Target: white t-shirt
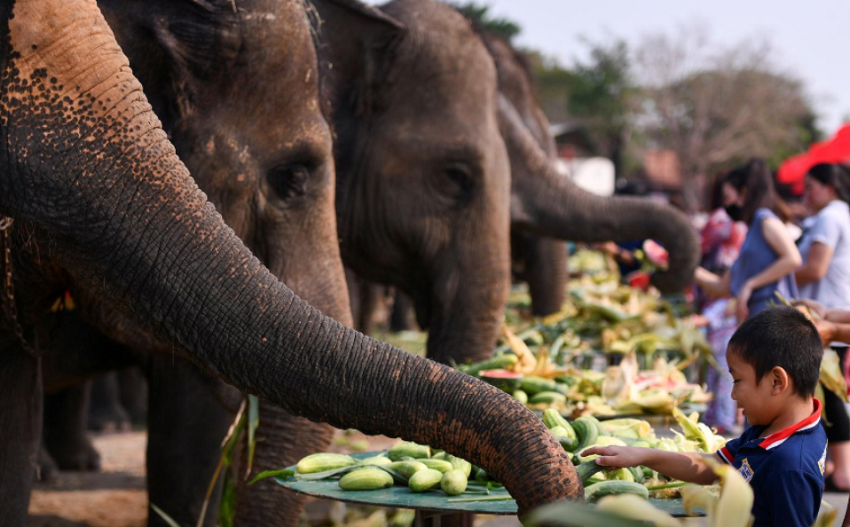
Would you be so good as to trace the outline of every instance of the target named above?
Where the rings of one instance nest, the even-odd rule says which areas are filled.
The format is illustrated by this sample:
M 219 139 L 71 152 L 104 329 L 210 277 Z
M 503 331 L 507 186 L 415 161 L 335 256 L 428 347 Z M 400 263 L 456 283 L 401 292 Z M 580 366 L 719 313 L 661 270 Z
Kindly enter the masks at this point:
M 800 297 L 814 300 L 830 308 L 843 309 L 850 309 L 850 208 L 846 202 L 839 200 L 833 200 L 816 215 L 812 226 L 804 232 L 799 248 L 804 261 L 808 262 L 808 257 L 812 244 L 819 242 L 833 249 L 833 255 L 826 274 L 822 279 L 799 287 Z

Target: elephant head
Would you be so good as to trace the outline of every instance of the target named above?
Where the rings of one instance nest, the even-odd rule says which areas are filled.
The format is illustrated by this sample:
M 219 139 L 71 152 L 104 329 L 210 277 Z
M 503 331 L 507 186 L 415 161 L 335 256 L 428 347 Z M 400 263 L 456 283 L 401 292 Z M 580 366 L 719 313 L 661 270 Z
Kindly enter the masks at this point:
M 30 266 L 46 265 L 47 256 L 79 285 L 97 295 L 221 379 L 306 418 L 373 434 L 399 436 L 442 448 L 482 466 L 506 485 L 524 513 L 536 505 L 580 495 L 581 486 L 566 454 L 537 418 L 509 395 L 461 373 L 360 335 L 310 306 L 263 267 L 210 204 L 176 154 L 114 38 L 93 0 L 21 0 L 0 2 L 0 164 L 0 214 L 14 218 L 14 235 L 44 241 L 44 257 Z M 22 433 L 15 441 L 0 441 L 0 493 L 4 498 L 0 524 L 24 524 L 31 473 L 24 469 L 38 444 Z M 16 415 L 28 413 L 30 400 L 7 400 L 14 394 L 33 393 L 37 401 L 38 363 L 12 342 L 9 325 L 4 323 L 0 340 L 0 382 L 4 386 L 0 420 L 6 431 Z
M 337 207 L 343 261 L 368 280 L 397 286 L 413 297 L 420 325 L 429 329 L 428 356 L 442 362 L 484 358 L 492 352 L 506 299 L 509 279 L 509 165 L 496 117 L 496 71 L 486 49 L 462 16 L 446 5 L 429 0 L 399 0 L 375 9 L 354 0 L 317 0 L 320 62 L 331 102 L 338 176 Z
M 299 0 L 240 0 L 236 10 L 231 0 L 102 0 L 98 2 L 173 144 L 195 180 L 232 229 L 267 268 L 298 295 L 325 314 L 349 326 L 352 322 L 339 248 L 334 204 L 335 173 L 330 130 L 319 101 L 317 59 L 304 3 Z M 330 427 L 295 418 L 262 401 L 254 468 L 256 472 L 291 464 L 307 454 L 328 447 L 333 432 Z M 237 518 L 251 524 L 279 523 L 282 516 L 294 525 L 305 498 L 286 491 L 270 480 L 253 487 L 239 487 Z M 178 470 L 149 457 L 151 499 L 182 523 L 195 523 L 204 494 L 180 495 L 170 488 L 179 477 L 206 478 L 210 475 Z M 201 470 L 212 470 L 200 460 Z
M 351 319 L 336 230 L 336 215 L 334 207 L 335 173 L 330 130 L 319 104 L 317 58 L 304 5 L 299 1 L 241 0 L 235 10 L 230 0 L 99 0 L 99 4 L 163 126 L 193 177 L 232 229 L 270 271 L 325 314 L 350 325 Z

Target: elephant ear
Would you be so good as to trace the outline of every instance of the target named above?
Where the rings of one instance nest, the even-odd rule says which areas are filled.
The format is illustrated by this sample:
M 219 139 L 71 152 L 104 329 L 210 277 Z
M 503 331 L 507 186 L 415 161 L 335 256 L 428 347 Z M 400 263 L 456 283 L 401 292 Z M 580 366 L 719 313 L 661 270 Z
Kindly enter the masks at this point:
M 403 23 L 381 11 L 357 0 L 312 0 L 315 13 L 313 21 L 316 30 L 323 99 L 329 99 L 346 108 L 334 107 L 336 123 L 340 120 L 339 111 L 354 117 L 363 118 L 375 110 L 380 100 L 381 79 L 385 78 L 390 67 L 393 53 L 405 32 L 405 27 Z M 341 99 L 340 94 L 346 94 L 346 99 Z
M 224 76 L 236 60 L 242 45 L 240 18 L 231 0 L 100 0 L 99 4 L 132 66 L 156 112 L 163 119 L 166 130 L 175 119 L 185 118 L 191 111 L 193 98 L 217 76 Z

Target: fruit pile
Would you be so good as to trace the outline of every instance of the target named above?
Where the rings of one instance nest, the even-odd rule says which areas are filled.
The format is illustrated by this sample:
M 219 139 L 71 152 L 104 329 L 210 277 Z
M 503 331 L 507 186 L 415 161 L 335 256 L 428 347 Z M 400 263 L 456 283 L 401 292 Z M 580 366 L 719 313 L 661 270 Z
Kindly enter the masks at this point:
M 684 484 L 670 479 L 646 467 L 626 468 L 603 472 L 598 468 L 588 473 L 582 473 L 581 467 L 592 464 L 597 455 L 584 456 L 583 452 L 594 446 L 632 446 L 679 452 L 714 453 L 725 445 L 726 439 L 715 434 L 707 425 L 698 422 L 696 413 L 687 416 L 676 407 L 672 413 L 683 432 L 674 431 L 673 438 L 657 438 L 653 428 L 647 421 L 636 419 L 615 419 L 601 422 L 591 416 L 580 417 L 570 423 L 552 408 L 543 412 L 543 422 L 570 455 L 577 466 L 584 482 L 588 501 L 593 502 L 605 495 L 627 493 L 636 494 L 642 497 L 670 498 L 678 496 L 679 490 Z
M 543 422 L 570 456 L 585 487 L 588 501 L 593 502 L 607 495 L 628 493 L 643 497 L 676 498 L 683 483 L 672 480 L 645 467 L 606 471 L 594 462 L 595 456 L 584 456 L 583 452 L 593 446 L 629 445 L 671 451 L 713 453 L 725 444 L 725 439 L 714 434 L 705 424 L 697 422 L 695 414 L 689 417 L 677 409 L 672 412 L 682 430 L 670 438 L 658 438 L 648 422 L 636 419 L 618 419 L 601 422 L 590 416 L 581 417 L 570 422 L 552 408 L 543 412 Z M 483 470 L 462 459 L 442 451 L 434 451 L 427 446 L 409 442 L 400 442 L 385 453 L 362 459 L 341 454 L 321 453 L 305 457 L 296 466 L 295 479 L 305 481 L 337 479 L 340 488 L 347 491 L 379 490 L 398 485 L 405 485 L 413 492 L 441 491 L 448 496 L 467 494 L 485 495 L 502 486 Z M 460 498 L 466 501 L 484 499 L 479 497 Z
M 391 487 L 395 484 L 405 485 L 413 492 L 419 493 L 438 489 L 449 496 L 455 496 L 466 493 L 487 494 L 489 490 L 501 486 L 489 478 L 485 472 L 467 461 L 442 451 L 433 451 L 430 447 L 410 442 L 400 442 L 386 452 L 368 458 L 358 459 L 344 454 L 320 453 L 310 455 L 300 460 L 296 467 L 294 478 L 303 481 L 313 481 L 338 478 L 339 488 L 348 491 L 380 490 Z M 477 491 L 467 489 L 471 486 L 478 487 Z
M 547 354 L 555 364 L 572 364 L 590 369 L 596 357 L 636 353 L 643 369 L 651 369 L 654 358 L 677 359 L 683 368 L 701 359 L 711 361 L 711 349 L 697 325 L 697 319 L 688 315 L 687 304 L 664 298 L 654 288 L 646 291 L 619 283 L 616 273 L 602 273 L 594 275 L 583 275 L 569 281 L 569 297 L 559 312 L 543 318 L 532 317 L 530 311 L 530 298 L 523 291 L 513 291 L 505 315 L 505 326 L 517 339 L 506 336 L 494 353 L 516 352 L 516 343 L 521 342 L 534 352 Z
M 652 370 L 639 370 L 635 352 L 627 354 L 617 366 L 610 366 L 603 372 L 579 368 L 572 365 L 556 366 L 544 352 L 533 353 L 517 344 L 518 353 L 504 353 L 486 361 L 457 367 L 462 371 L 479 378 L 509 393 L 532 409 L 540 411 L 551 408 L 571 417 L 590 415 L 601 417 L 648 414 L 669 415 L 679 405 L 708 403 L 711 396 L 700 385 L 688 382 L 685 376 L 673 363 L 657 357 Z

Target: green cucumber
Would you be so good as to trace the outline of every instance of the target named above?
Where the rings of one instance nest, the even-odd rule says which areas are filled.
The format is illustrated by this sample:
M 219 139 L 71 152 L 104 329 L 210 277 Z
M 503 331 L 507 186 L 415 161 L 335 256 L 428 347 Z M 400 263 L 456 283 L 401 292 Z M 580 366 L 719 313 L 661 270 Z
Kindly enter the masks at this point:
M 572 426 L 578 437 L 579 443 L 576 449 L 579 453 L 596 442 L 598 435 L 598 429 L 593 421 L 596 420 L 590 417 L 581 417 L 573 421 Z

